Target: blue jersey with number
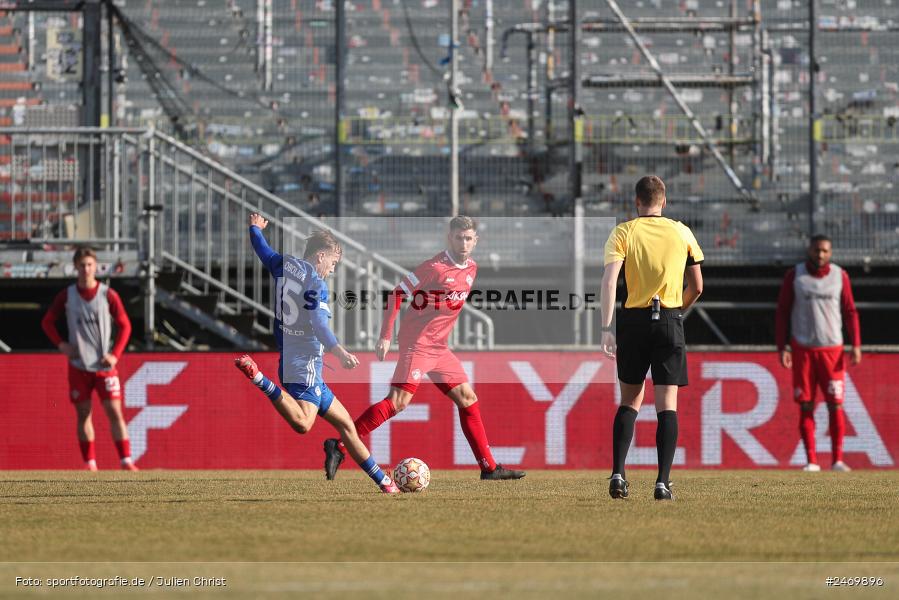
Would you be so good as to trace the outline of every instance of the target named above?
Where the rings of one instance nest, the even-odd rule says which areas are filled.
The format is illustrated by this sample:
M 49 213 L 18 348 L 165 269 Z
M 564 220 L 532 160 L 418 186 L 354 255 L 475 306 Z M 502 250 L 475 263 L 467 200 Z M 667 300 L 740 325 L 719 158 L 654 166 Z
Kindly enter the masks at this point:
M 275 301 L 275 335 L 283 366 L 295 364 L 299 368 L 305 368 L 309 357 L 321 356 L 339 343 L 328 325 L 331 314 L 328 302 L 329 292 L 326 282 L 318 274 L 310 263 L 296 257 L 278 254 L 268 244 L 259 228 L 251 225 L 250 232 L 252 245 L 258 257 L 274 278 L 276 286 Z

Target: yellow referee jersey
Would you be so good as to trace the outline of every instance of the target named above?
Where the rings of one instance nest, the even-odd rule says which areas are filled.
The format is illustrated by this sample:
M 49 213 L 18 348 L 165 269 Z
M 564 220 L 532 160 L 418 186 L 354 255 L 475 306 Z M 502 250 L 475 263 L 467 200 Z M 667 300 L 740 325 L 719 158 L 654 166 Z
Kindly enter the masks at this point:
M 625 308 L 649 308 L 654 294 L 659 296 L 662 307 L 677 308 L 682 306 L 682 296 L 685 266 L 703 262 L 704 256 L 691 230 L 683 223 L 660 216 L 643 216 L 617 225 L 606 241 L 604 265 L 623 260 L 625 277 L 628 294 Z

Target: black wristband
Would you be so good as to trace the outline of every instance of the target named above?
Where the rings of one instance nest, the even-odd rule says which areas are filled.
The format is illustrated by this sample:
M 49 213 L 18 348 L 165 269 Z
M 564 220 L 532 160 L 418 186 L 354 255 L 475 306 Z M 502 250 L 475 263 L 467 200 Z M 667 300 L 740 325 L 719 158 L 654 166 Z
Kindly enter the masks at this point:
M 614 333 L 615 329 L 614 326 L 610 326 L 606 327 L 605 326 L 601 327 L 601 329 L 602 332 L 610 332 Z

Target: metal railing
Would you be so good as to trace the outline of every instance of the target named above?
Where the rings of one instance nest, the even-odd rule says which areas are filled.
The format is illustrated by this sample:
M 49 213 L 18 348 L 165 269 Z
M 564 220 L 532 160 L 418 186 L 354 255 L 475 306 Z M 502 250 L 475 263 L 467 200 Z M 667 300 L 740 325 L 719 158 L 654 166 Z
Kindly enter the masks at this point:
M 154 276 L 161 270 L 179 270 L 183 275 L 182 289 L 218 297 L 218 310 L 225 314 L 252 314 L 254 330 L 271 332 L 273 325 L 272 288 L 253 252 L 247 230 L 247 215 L 256 211 L 270 221 L 265 233 L 272 247 L 284 252 L 300 254 L 309 231 L 319 228 L 331 229 L 343 245 L 343 259 L 338 267 L 332 287 L 339 292 L 391 289 L 408 270 L 341 233 L 341 223 L 325 222 L 315 218 L 173 138 L 156 130 L 83 128 L 55 129 L 0 128 L 0 136 L 10 136 L 10 144 L 2 146 L 0 166 L 11 165 L 6 183 L 11 207 L 9 218 L 0 220 L 0 230 L 8 240 L 52 239 L 57 243 L 76 243 L 87 238 L 110 238 L 104 246 L 114 250 L 117 238 L 136 238 L 149 280 L 148 291 L 152 300 Z M 340 339 L 353 348 L 372 348 L 377 339 L 381 321 L 368 311 L 334 311 L 334 329 Z M 489 317 L 466 305 L 451 341 L 460 349 L 492 348 L 494 327 Z M 154 325 L 154 302 L 147 302 L 148 328 Z
M 139 130 L 117 130 L 94 128 L 62 129 L 30 129 L 0 128 L 0 137 L 7 138 L 8 143 L 0 146 L 0 187 L 3 191 L 2 198 L 9 205 L 0 218 L 0 239 L 15 240 L 42 238 L 59 238 L 78 239 L 103 237 L 116 238 L 133 236 L 134 229 L 127 233 L 123 224 L 134 219 L 136 213 L 126 211 L 131 205 L 123 201 L 127 194 L 128 180 L 123 176 L 129 169 L 125 136 L 139 134 Z

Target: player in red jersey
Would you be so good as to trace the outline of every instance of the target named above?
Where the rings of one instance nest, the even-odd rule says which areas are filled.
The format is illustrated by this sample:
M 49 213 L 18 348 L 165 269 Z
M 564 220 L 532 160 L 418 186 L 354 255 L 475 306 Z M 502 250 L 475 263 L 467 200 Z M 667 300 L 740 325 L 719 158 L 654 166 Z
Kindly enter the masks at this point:
M 478 241 L 475 221 L 469 217 L 457 216 L 450 221 L 447 249 L 421 264 L 411 273 L 402 279 L 399 285 L 390 295 L 376 350 L 379 360 L 384 360 L 389 352 L 394 324 L 404 298 L 408 299 L 410 306 L 401 319 L 398 341 L 400 354 L 392 380 L 389 394 L 385 399 L 369 407 L 354 423 L 360 436 L 368 434 L 409 405 L 423 376 L 428 375 L 432 382 L 456 404 L 463 432 L 481 469 L 481 480 L 521 479 L 525 471 L 511 470 L 497 464 L 492 456 L 479 409 L 478 399 L 459 360 L 448 347 L 447 341 L 477 275 L 477 263 L 470 257 Z M 325 468 L 328 479 L 332 479 L 345 455 L 338 440 L 330 439 L 325 442 Z
M 843 440 L 845 432 L 845 419 L 842 411 L 845 367 L 842 329 L 845 322 L 852 349 L 851 365 L 860 364 L 862 357 L 859 321 L 848 274 L 836 264 L 831 263 L 832 243 L 826 235 L 815 235 L 810 242 L 807 261 L 798 264 L 787 272 L 779 295 L 776 316 L 776 342 L 782 366 L 792 370 L 794 398 L 800 406 L 800 433 L 806 450 L 807 462 L 804 471 L 821 471 L 816 457 L 814 409 L 817 387 L 823 392 L 829 410 L 829 428 L 832 445 L 832 470 L 845 472 L 851 470 L 843 460 Z M 792 351 L 785 348 L 789 337 Z
M 123 470 L 138 471 L 132 460 L 128 432 L 122 411 L 123 396 L 116 366 L 127 344 L 131 331 L 131 325 L 120 297 L 111 287 L 96 280 L 97 259 L 91 248 L 80 248 L 74 253 L 73 262 L 77 272 L 77 282 L 60 291 L 42 321 L 42 327 L 48 338 L 69 360 L 68 368 L 69 394 L 77 414 L 77 433 L 83 459 L 88 470 L 96 471 L 94 432 L 91 417 L 91 393 L 97 392 L 110 423 L 110 427 Z M 63 341 L 54 324 L 63 314 L 67 318 L 68 342 Z M 112 343 L 112 324 L 118 330 Z

